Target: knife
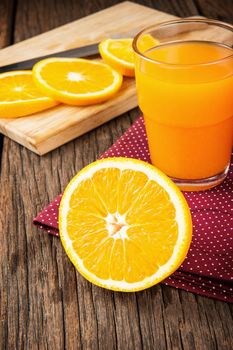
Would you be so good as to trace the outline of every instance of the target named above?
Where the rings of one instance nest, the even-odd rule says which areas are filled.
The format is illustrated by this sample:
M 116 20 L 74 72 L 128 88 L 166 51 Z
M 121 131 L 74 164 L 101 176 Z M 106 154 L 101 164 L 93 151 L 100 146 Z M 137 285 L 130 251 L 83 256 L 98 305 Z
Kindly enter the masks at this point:
M 15 70 L 25 70 L 29 69 L 30 71 L 34 65 L 34 64 L 43 59 L 49 58 L 52 57 L 63 57 L 78 58 L 95 56 L 99 54 L 98 48 L 99 42 L 88 45 L 63 51 L 57 52 L 26 60 L 25 60 L 0 67 L 0 73 L 2 73 Z M 126 33 L 122 33 L 114 34 L 110 36 L 112 39 L 116 39 L 133 37 L 141 30 L 139 29 L 135 29 L 131 31 Z
M 79 57 L 77 58 L 93 56 L 98 54 L 98 44 L 100 43 L 93 43 L 95 44 L 88 45 L 81 47 L 67 50 L 50 54 L 34 58 L 27 60 L 22 61 L 7 65 L 0 67 L 0 73 L 2 73 L 15 70 L 23 70 L 32 69 L 33 65 L 39 61 L 43 59 L 49 58 L 52 57 Z

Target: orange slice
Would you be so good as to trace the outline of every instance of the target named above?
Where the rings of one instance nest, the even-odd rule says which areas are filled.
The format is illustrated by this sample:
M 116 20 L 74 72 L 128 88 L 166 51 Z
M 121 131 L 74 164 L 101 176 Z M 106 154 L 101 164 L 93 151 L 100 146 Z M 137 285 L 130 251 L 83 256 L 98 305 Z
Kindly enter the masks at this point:
M 140 37 L 137 42 L 137 48 L 141 51 L 139 52 L 144 53 L 148 50 L 151 49 L 159 44 L 159 41 L 156 39 L 150 34 L 145 34 L 141 36 Z
M 33 74 L 35 82 L 40 90 L 55 99 L 62 102 L 73 105 L 88 105 L 102 102 L 114 96 L 121 86 L 122 82 L 122 76 L 108 65 L 98 62 L 84 59 L 72 58 L 49 58 L 38 62 L 33 68 Z
M 123 39 L 107 39 L 103 41 L 99 44 L 99 50 L 100 54 L 104 61 L 120 72 L 123 75 L 133 77 L 134 75 L 134 52 L 132 47 L 132 43 L 133 39 L 129 38 Z
M 63 195 L 59 211 L 59 228 L 62 243 L 67 254 L 79 272 L 92 283 L 105 288 L 118 291 L 138 291 L 149 287 L 166 278 L 178 268 L 187 254 L 191 239 L 192 232 L 191 215 L 187 204 L 182 194 L 175 184 L 163 173 L 151 165 L 139 160 L 123 158 L 107 158 L 93 163 L 81 170 L 70 182 Z
M 49 108 L 54 106 L 58 104 L 55 100 L 51 98 L 46 96 L 42 93 L 38 89 L 33 81 L 32 75 L 32 71 L 14 71 L 0 74 L 0 118 L 14 118 L 29 115 Z

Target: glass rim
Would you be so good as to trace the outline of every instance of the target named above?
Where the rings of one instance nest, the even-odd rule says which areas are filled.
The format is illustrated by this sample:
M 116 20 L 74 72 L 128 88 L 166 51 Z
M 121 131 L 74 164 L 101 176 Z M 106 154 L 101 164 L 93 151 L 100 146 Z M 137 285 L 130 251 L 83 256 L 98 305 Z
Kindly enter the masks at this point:
M 206 66 L 221 63 L 230 58 L 233 58 L 233 53 L 222 58 L 208 62 L 184 64 L 180 63 L 169 63 L 162 61 L 158 61 L 148 57 L 138 50 L 137 44 L 138 40 L 142 34 L 151 30 L 166 26 L 171 24 L 192 23 L 206 23 L 210 25 L 215 25 L 223 28 L 232 32 L 233 34 L 233 25 L 228 23 L 212 19 L 204 18 L 182 18 L 178 19 L 167 21 L 162 22 L 158 24 L 148 26 L 143 29 L 135 36 L 133 40 L 132 45 L 134 52 L 140 56 L 144 59 L 155 64 L 167 66 L 175 68 L 176 67 L 180 67 L 187 68 L 193 66 Z M 159 44 L 155 46 L 163 46 Z M 220 43 L 218 42 L 212 42 L 215 43 Z M 199 40 L 204 41 L 205 40 Z

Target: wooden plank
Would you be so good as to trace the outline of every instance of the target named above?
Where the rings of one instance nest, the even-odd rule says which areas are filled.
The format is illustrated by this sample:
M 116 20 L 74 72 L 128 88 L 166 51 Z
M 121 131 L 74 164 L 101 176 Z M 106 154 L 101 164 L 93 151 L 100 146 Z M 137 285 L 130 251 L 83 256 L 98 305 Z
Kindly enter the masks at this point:
M 0 347 L 4 348 L 8 340 L 8 322 L 10 322 L 10 318 L 8 316 L 9 291 L 8 274 L 8 267 L 6 263 L 8 260 L 8 250 L 7 248 L 8 244 L 6 238 L 6 236 L 2 233 L 6 232 L 7 228 L 4 223 L 5 223 L 5 218 L 4 211 L 6 208 L 6 201 L 8 198 L 4 191 L 2 186 L 1 191 L 3 194 L 1 203 L 0 218 L 0 233 L 2 241 L 2 247 L 0 257 Z M 13 26 L 14 6 L 14 1 L 9 1 L 5 0 L 0 2 L 0 12 L 1 16 L 0 21 L 0 48 L 9 45 L 11 42 Z M 3 148 L 3 137 L 0 133 L 0 165 L 1 163 Z M 1 171 L 1 165 L 0 167 L 0 173 Z
M 233 5 L 232 0 L 224 0 L 224 2 L 220 0 L 211 1 L 207 0 L 195 0 L 195 3 L 196 7 L 200 14 L 206 17 L 213 18 L 223 21 L 230 22 L 228 23 L 232 24 L 233 18 Z
M 0 131 L 9 137 L 23 145 L 38 154 L 42 155 L 73 139 L 115 117 L 137 106 L 135 83 L 134 79 L 124 79 L 123 86 L 116 96 L 107 102 L 93 106 L 81 107 L 62 105 L 41 112 L 31 116 L 15 119 L 0 119 Z M 93 42 L 97 42 L 107 36 L 114 34 L 136 32 L 147 25 L 173 18 L 172 16 L 143 6 L 126 1 L 97 13 L 73 22 L 21 42 L 15 45 L 1 50 L 0 61 L 0 65 L 10 63 L 29 58 L 84 45 Z M 88 28 L 92 28 L 91 32 Z

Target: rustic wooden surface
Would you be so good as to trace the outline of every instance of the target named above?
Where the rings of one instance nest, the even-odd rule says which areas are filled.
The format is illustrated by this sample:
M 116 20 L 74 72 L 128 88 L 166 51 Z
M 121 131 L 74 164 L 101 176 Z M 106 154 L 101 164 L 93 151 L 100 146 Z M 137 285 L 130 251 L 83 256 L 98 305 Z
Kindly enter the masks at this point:
M 104 151 L 128 128 L 140 112 L 136 109 L 106 124 L 54 151 L 42 157 L 36 155 L 7 138 L 1 138 L 0 217 L 0 239 L 1 243 L 0 262 L 0 349 L 41 349 L 94 349 L 121 349 L 125 350 L 148 349 L 158 349 L 185 350 L 189 349 L 206 350 L 214 349 L 229 350 L 233 349 L 232 334 L 232 305 L 160 285 L 143 292 L 130 294 L 113 293 L 91 285 L 78 274 L 64 253 L 58 238 L 52 237 L 32 227 L 32 218 L 64 188 L 71 177 L 86 164 L 93 161 Z M 0 0 L 0 46 L 4 47 L 109 6 L 118 2 L 107 0 Z M 139 2 L 181 17 L 198 14 L 231 22 L 233 21 L 233 0 L 147 0 Z

